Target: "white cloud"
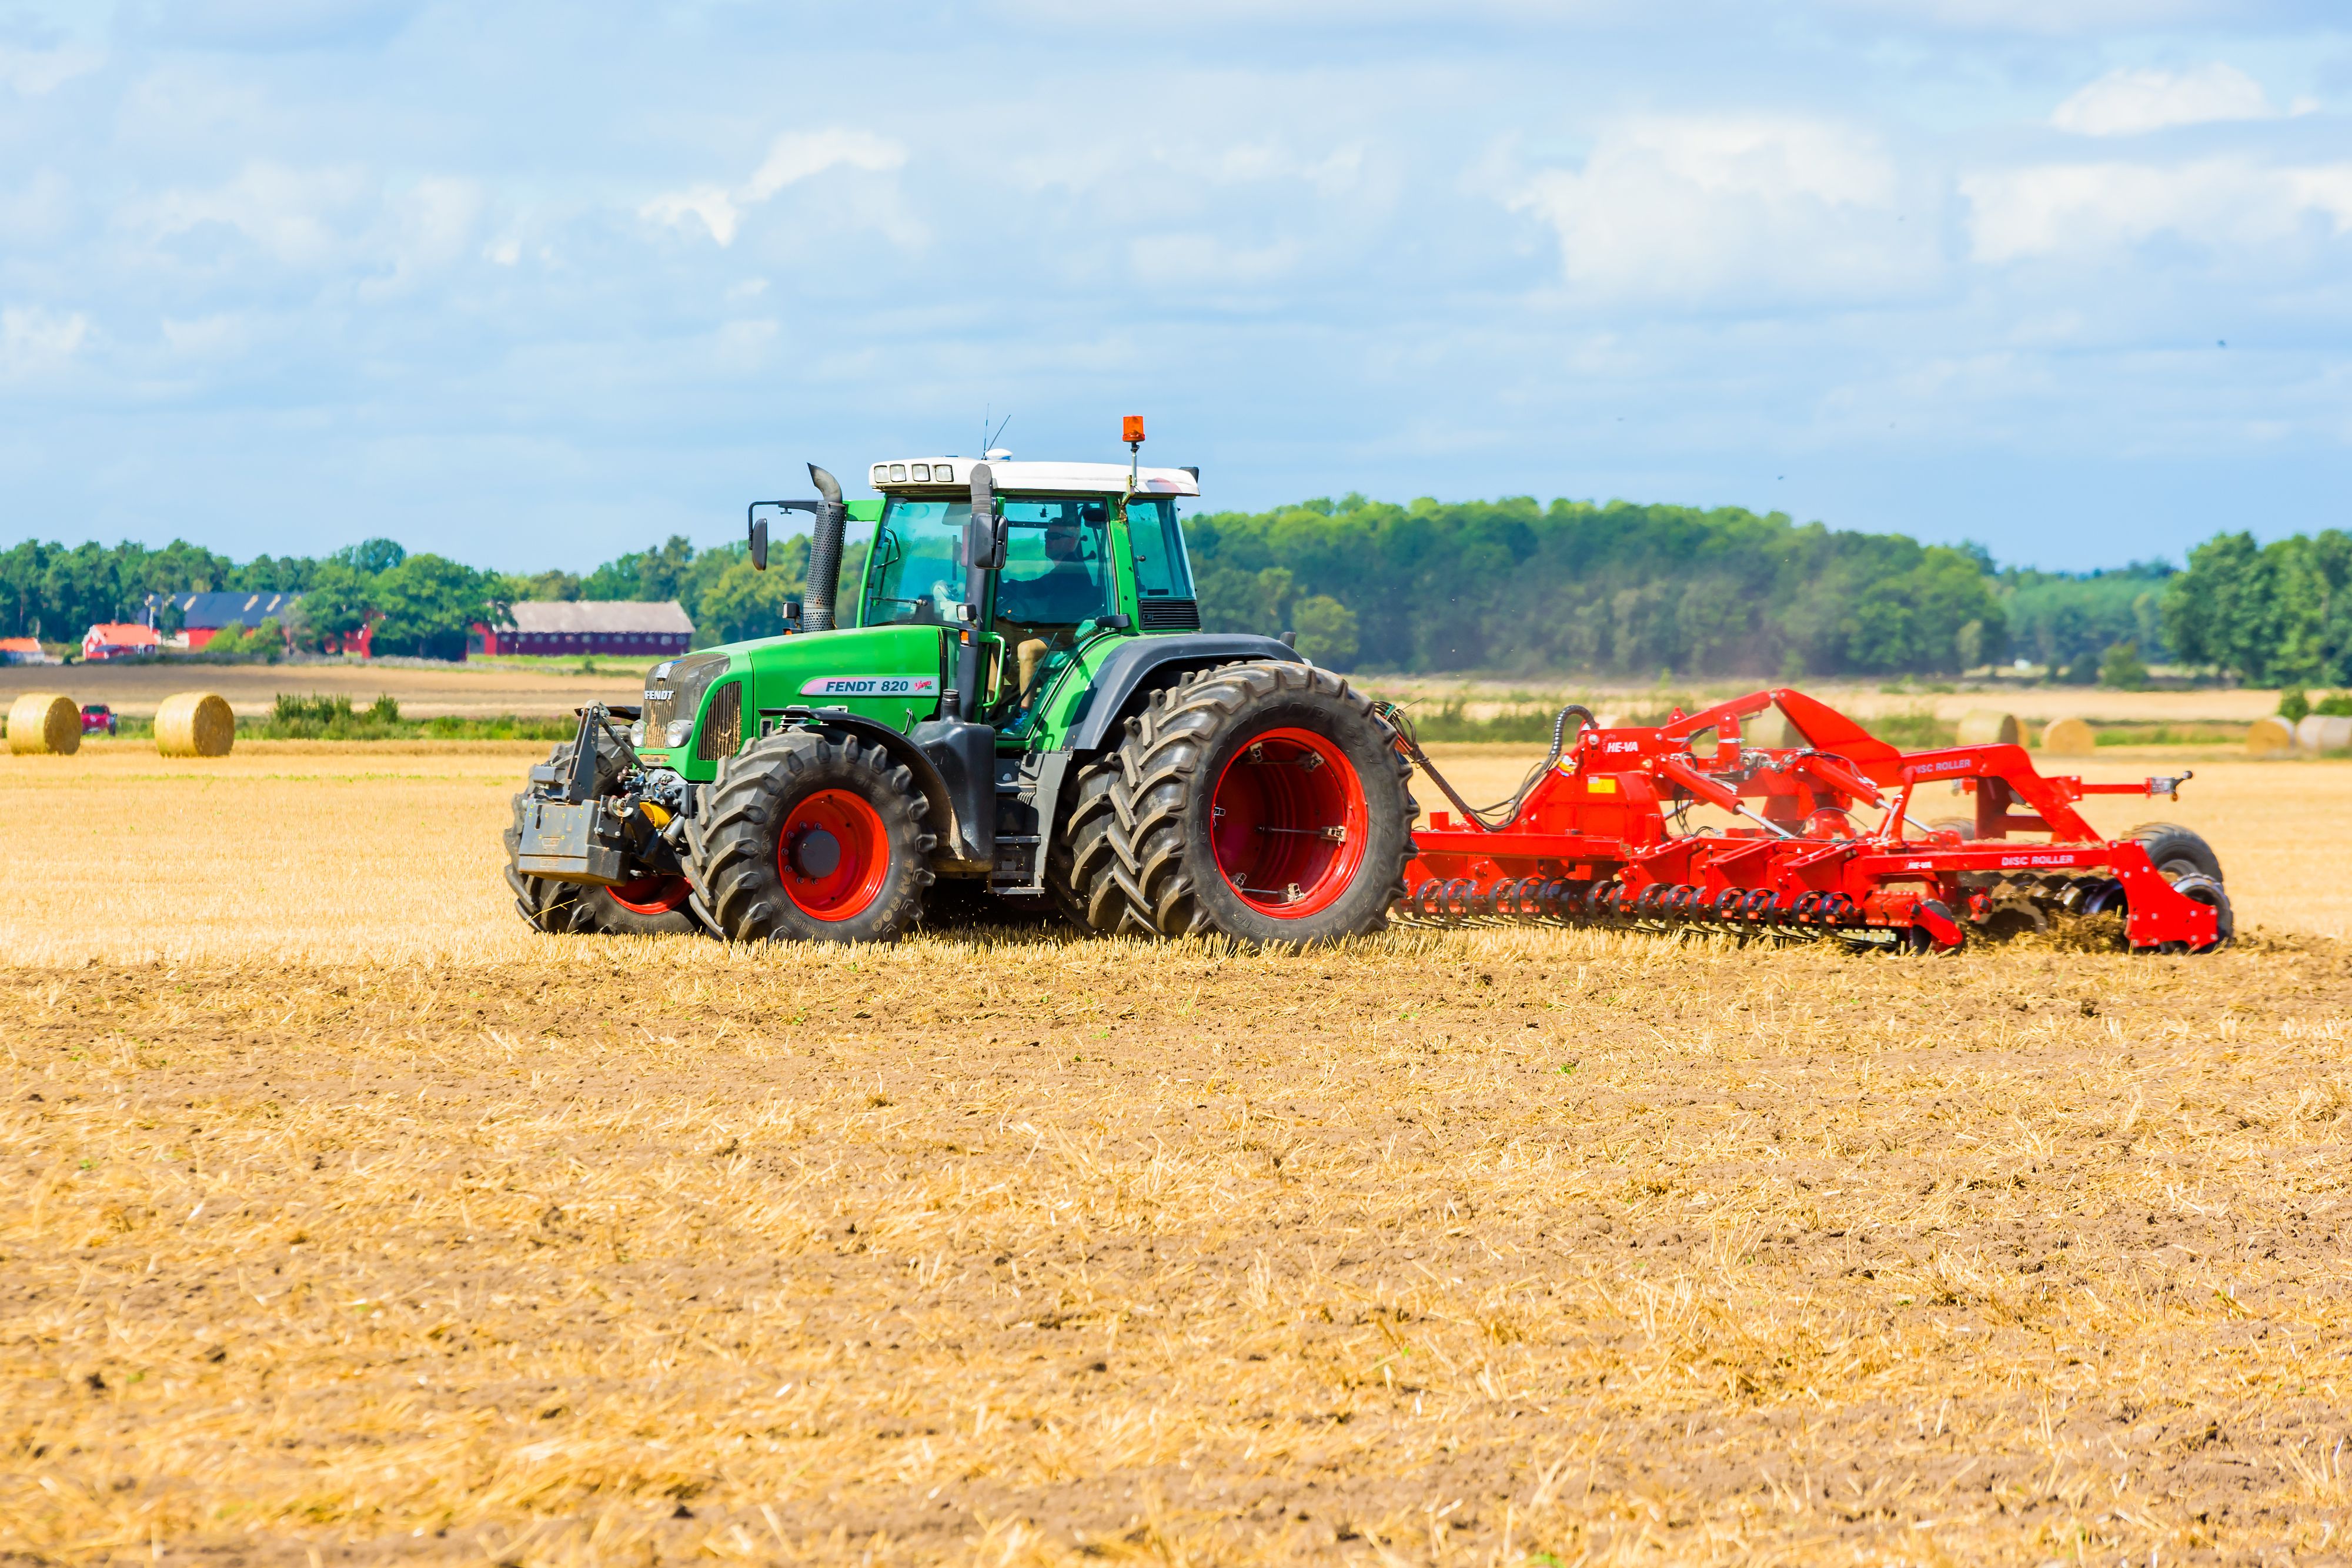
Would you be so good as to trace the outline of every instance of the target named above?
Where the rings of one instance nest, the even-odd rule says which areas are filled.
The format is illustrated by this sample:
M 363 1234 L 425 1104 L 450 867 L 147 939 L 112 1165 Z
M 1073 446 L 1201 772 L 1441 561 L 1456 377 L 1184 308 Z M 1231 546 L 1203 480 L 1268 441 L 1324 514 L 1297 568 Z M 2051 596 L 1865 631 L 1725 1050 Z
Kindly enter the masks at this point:
M 667 226 L 683 226 L 689 218 L 700 221 L 715 242 L 723 247 L 731 245 L 740 223 L 740 213 L 728 191 L 714 185 L 696 185 L 686 190 L 655 196 L 638 207 L 639 216 Z
M 1878 141 L 1869 133 L 1819 120 L 1762 118 L 1643 119 L 1607 129 L 1581 169 L 1541 171 L 1505 193 L 1508 206 L 1540 216 L 1559 235 L 1564 277 L 1571 287 L 1613 297 L 1704 302 L 1760 297 L 1875 294 L 1910 285 L 1935 264 L 1929 203 L 1917 203 L 1920 222 L 1907 221 L 1905 177 Z
M 891 172 L 905 165 L 907 155 L 904 146 L 859 129 L 830 128 L 812 132 L 789 132 L 777 137 L 765 159 L 748 182 L 732 191 L 709 183 L 655 196 L 639 206 L 639 216 L 669 226 L 683 226 L 690 220 L 699 222 L 718 246 L 730 246 L 740 228 L 744 208 L 766 202 L 784 189 L 835 168 L 849 168 L 870 173 Z
M 0 308 L 0 369 L 12 376 L 61 368 L 78 353 L 88 336 L 87 318 L 79 312 L 68 314 L 37 307 Z
M 1258 287 L 1273 283 L 1296 270 L 1303 258 L 1303 248 L 1296 240 L 1284 240 L 1261 247 L 1236 246 L 1202 233 L 1136 236 L 1129 242 L 1129 263 L 1138 280 L 1159 288 Z
M 357 169 L 297 170 L 275 163 L 255 163 L 226 184 L 208 190 L 172 190 L 145 206 L 143 225 L 158 235 L 179 235 L 214 223 L 236 230 L 287 266 L 306 267 L 325 263 L 341 253 L 356 219 L 355 211 L 369 193 L 369 181 Z
M 902 167 L 908 159 L 904 146 L 864 131 L 831 128 L 813 132 L 784 133 L 775 140 L 765 161 L 742 190 L 742 199 L 748 203 L 764 202 L 786 187 L 836 167 L 848 167 L 869 172 L 887 172 Z
M 98 69 L 107 59 L 103 52 L 89 46 L 70 44 L 52 48 L 30 48 L 0 44 L 0 84 L 28 97 L 44 96 L 72 78 Z
M 216 313 L 192 319 L 163 319 L 161 329 L 166 344 L 173 353 L 190 358 L 211 358 L 230 355 L 246 347 L 251 338 L 249 324 L 243 317 L 230 313 Z
M 2171 127 L 2221 121 L 2270 119 L 2277 114 L 2260 82 L 2225 63 L 2214 62 L 2185 72 L 2120 68 L 2085 86 L 2059 105 L 2051 120 L 2061 130 L 2094 137 L 2137 134 Z
M 2278 245 L 2320 224 L 2337 235 L 2352 230 L 2352 162 L 2287 169 L 2264 167 L 2243 159 L 2209 159 L 2170 167 L 2116 162 L 2045 165 L 1966 176 L 1959 185 L 1972 210 L 1969 225 L 1975 258 L 1995 264 L 2036 256 L 2107 252 L 2168 234 L 2214 251 L 2243 251 Z

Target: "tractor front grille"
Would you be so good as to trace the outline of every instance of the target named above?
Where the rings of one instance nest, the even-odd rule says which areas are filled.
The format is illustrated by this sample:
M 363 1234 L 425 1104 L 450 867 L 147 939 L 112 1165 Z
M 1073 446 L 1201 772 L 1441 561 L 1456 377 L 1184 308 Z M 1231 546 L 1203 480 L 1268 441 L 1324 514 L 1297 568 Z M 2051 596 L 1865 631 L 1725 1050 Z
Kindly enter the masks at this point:
M 690 725 L 701 706 L 705 693 L 729 668 L 730 657 L 723 653 L 689 656 L 663 662 L 648 674 L 641 709 L 646 747 L 664 747 L 683 743 L 684 730 L 677 742 L 669 738 L 670 727 L 681 721 Z
M 1202 626 L 1196 600 L 1145 600 L 1139 605 L 1139 626 L 1143 631 L 1185 630 L 1197 631 Z
M 742 737 L 741 681 L 730 681 L 719 686 L 710 697 L 697 744 L 697 758 L 705 761 L 715 761 L 733 755 L 740 747 Z

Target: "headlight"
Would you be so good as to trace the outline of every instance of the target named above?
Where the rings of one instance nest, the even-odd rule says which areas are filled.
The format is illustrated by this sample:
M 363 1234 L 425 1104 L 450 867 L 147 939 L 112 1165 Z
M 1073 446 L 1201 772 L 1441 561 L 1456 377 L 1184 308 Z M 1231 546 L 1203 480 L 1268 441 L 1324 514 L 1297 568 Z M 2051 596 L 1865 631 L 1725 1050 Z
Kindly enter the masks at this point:
M 940 483 L 952 483 L 954 478 L 953 467 L 947 465 L 934 465 L 932 471 L 933 481 Z
M 928 482 L 931 477 L 930 465 L 921 463 L 911 464 L 911 477 L 918 482 Z
M 641 747 L 645 744 L 646 731 L 645 722 L 641 718 L 632 723 L 628 731 L 629 739 L 633 747 Z
M 692 719 L 677 719 L 670 722 L 667 729 L 667 739 L 669 746 L 674 747 L 682 745 L 691 734 L 693 724 Z
M 905 482 L 908 478 L 908 466 L 904 464 L 891 464 L 890 468 L 890 479 L 896 482 Z

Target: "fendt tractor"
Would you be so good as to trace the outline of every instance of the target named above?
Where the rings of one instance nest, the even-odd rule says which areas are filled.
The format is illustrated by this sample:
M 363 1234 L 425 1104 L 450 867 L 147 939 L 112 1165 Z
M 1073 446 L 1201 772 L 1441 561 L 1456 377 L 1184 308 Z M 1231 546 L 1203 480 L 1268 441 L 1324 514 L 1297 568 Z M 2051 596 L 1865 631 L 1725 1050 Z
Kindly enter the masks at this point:
M 508 834 L 509 874 L 523 915 L 546 931 L 712 932 L 728 939 L 890 940 L 932 907 L 1047 899 L 1085 927 L 1168 935 L 1214 930 L 1250 942 L 1323 940 L 1377 928 L 1403 891 L 1412 812 L 1408 763 L 1371 702 L 1274 636 L 1202 633 L 1175 503 L 1199 495 L 1198 469 L 1140 467 L 1141 420 L 1127 422 L 1128 465 L 919 458 L 872 465 L 879 503 L 845 503 L 832 475 L 810 465 L 818 499 L 754 503 L 746 517 L 751 560 L 764 570 L 770 515 L 795 509 L 814 516 L 800 618 L 782 633 L 669 659 L 651 670 L 641 705 L 585 707 L 577 737 L 532 772 Z M 863 572 L 837 614 L 837 580 L 851 517 L 872 526 Z
M 1140 467 L 1141 420 L 1129 419 L 1128 465 L 915 459 L 872 465 L 878 502 L 845 503 L 833 476 L 811 465 L 817 499 L 754 503 L 746 516 L 751 561 L 764 570 L 771 516 L 798 509 L 814 517 L 803 601 L 782 634 L 698 652 L 653 667 L 639 706 L 593 705 L 515 801 L 508 874 L 524 917 L 547 932 L 709 932 L 730 940 L 890 940 L 924 915 L 1055 907 L 1090 930 L 1222 934 L 1250 943 L 1327 941 L 1402 921 L 1446 924 L 1543 921 L 1834 941 L 1857 948 L 1927 951 L 2103 916 L 2134 950 L 2201 953 L 2229 940 L 2233 923 L 2218 859 L 2193 831 L 2155 821 L 2104 840 L 2074 808 L 2086 795 L 2176 796 L 2187 775 L 2106 784 L 2042 775 L 2018 745 L 1969 745 L 1905 754 L 1802 692 L 1763 690 L 1654 725 L 1606 727 L 1575 704 L 1559 713 L 1549 753 L 1508 802 L 1471 808 L 1429 762 L 1404 712 L 1370 700 L 1275 636 L 1202 633 L 1175 502 L 1198 496 L 1198 469 Z M 872 532 L 846 617 L 837 616 L 837 577 L 852 517 Z M 1414 767 L 1453 807 L 1415 833 Z M 1969 816 L 1929 818 L 1920 789 L 1974 797 Z

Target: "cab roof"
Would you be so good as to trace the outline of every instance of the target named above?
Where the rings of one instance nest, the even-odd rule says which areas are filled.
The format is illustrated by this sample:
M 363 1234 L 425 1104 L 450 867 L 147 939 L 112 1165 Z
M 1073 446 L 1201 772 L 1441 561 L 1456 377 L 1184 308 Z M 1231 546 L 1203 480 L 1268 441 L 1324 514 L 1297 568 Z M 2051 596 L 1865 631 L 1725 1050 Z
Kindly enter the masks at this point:
M 1117 495 L 1128 493 L 1130 468 L 1117 463 L 991 461 L 993 487 L 1000 493 Z M 886 494 L 939 494 L 950 491 L 968 494 L 971 469 L 978 460 L 949 455 L 879 461 L 869 468 L 869 483 Z M 1183 468 L 1141 467 L 1135 473 L 1135 494 L 1197 497 L 1200 494 L 1196 472 Z

